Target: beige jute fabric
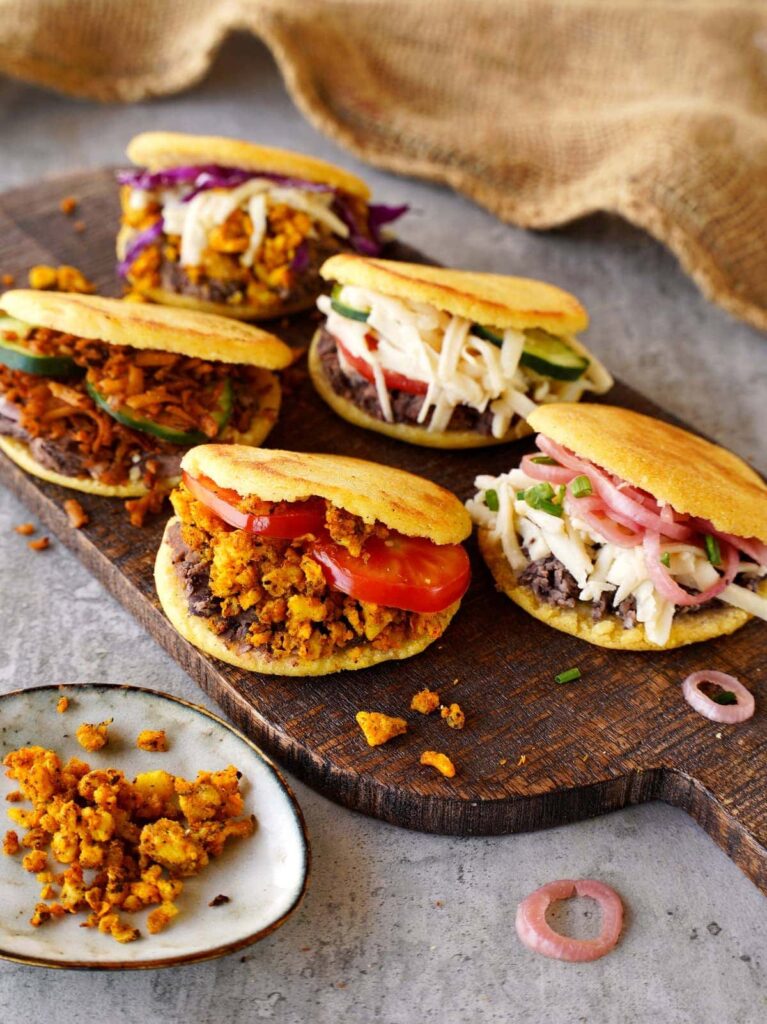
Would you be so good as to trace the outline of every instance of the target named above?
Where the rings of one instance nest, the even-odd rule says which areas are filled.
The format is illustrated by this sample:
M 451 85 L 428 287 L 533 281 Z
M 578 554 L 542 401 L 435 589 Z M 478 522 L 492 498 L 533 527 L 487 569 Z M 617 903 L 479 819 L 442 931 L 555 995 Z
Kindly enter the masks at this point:
M 296 103 L 315 125 L 367 161 L 394 171 L 446 182 L 513 224 L 545 229 L 600 209 L 618 213 L 667 244 L 706 295 L 748 322 L 767 330 L 767 0 L 274 0 L 0 0 L 0 70 L 80 96 L 125 102 L 180 89 L 201 78 L 228 32 L 247 28 L 271 47 Z

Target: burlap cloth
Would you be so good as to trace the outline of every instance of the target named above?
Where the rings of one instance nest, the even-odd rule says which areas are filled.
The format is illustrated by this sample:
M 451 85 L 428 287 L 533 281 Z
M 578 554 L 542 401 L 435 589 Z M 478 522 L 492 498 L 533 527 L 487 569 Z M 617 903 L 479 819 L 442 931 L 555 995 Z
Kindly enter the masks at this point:
M 184 88 L 203 76 L 224 37 L 234 29 L 251 29 L 271 47 L 295 102 L 314 124 L 365 160 L 394 171 L 448 183 L 511 223 L 545 229 L 597 210 L 615 211 L 668 245 L 705 294 L 737 316 L 767 330 L 767 0 L 722 3 L 713 0 L 277 0 L 0 0 L 0 71 L 98 100 L 131 101 Z

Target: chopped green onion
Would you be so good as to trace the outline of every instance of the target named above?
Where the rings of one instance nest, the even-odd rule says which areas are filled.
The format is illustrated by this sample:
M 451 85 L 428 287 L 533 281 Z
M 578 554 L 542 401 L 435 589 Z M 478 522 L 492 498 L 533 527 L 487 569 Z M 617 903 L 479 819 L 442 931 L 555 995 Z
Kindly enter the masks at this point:
M 731 691 L 723 690 L 711 696 L 711 700 L 721 705 L 737 705 L 737 696 Z
M 711 535 L 705 535 L 705 543 L 706 551 L 709 562 L 713 565 L 719 565 L 722 561 L 720 549 L 717 539 Z
M 661 555 L 660 561 L 666 568 L 670 568 L 670 552 L 666 552 Z
M 530 461 L 536 464 L 549 465 L 560 465 L 551 457 L 546 455 L 532 456 Z
M 589 478 L 585 475 L 581 475 L 574 478 L 571 483 L 571 490 L 574 497 L 577 498 L 591 496 L 593 492 Z
M 556 683 L 561 684 L 569 683 L 577 680 L 581 678 L 581 672 L 579 668 L 574 667 L 560 673 L 554 677 Z
M 497 512 L 499 509 L 499 500 L 497 491 L 493 489 L 490 489 L 485 492 L 484 499 L 485 504 L 490 511 Z
M 516 492 L 516 496 L 517 500 L 525 500 L 525 496 L 526 492 L 524 490 L 520 490 Z
M 566 494 L 566 485 L 560 485 L 557 490 L 557 496 L 555 500 L 558 504 L 562 505 Z
M 523 498 L 530 507 L 537 509 L 558 517 L 562 517 L 563 513 L 562 504 L 557 504 L 554 498 L 554 490 L 551 484 L 547 482 L 543 482 L 532 486 L 523 492 L 518 492 L 517 496 Z

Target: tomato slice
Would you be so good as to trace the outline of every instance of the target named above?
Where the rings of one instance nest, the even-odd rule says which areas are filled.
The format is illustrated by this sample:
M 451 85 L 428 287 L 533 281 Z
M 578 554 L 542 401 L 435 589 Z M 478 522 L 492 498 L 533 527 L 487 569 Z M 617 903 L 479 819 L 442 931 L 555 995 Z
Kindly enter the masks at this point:
M 317 497 L 295 502 L 281 502 L 269 515 L 257 515 L 243 512 L 235 506 L 242 499 L 236 491 L 219 487 L 207 477 L 194 478 L 184 471 L 183 480 L 192 495 L 225 522 L 233 527 L 261 535 L 281 539 L 290 539 L 310 533 L 319 534 L 324 527 L 326 504 L 324 499 Z
M 470 582 L 470 564 L 465 549 L 460 545 L 437 545 L 428 539 L 392 533 L 384 540 L 374 537 L 367 540 L 359 557 L 352 556 L 346 548 L 333 542 L 326 535 L 311 545 L 310 553 L 322 566 L 327 580 L 335 588 L 362 601 L 414 612 L 431 613 L 442 611 L 464 595 Z
M 398 390 L 413 394 L 426 394 L 428 387 L 426 382 L 414 380 L 396 372 L 383 369 L 384 381 L 389 390 Z M 353 355 L 336 337 L 336 343 L 339 350 L 348 364 L 354 368 L 365 380 L 375 384 L 375 379 L 372 366 L 361 357 Z

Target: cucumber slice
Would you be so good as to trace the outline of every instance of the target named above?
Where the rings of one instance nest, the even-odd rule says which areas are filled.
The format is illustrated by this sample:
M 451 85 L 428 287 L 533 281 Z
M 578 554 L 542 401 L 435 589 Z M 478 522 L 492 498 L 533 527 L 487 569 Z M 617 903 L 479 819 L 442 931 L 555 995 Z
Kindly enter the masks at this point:
M 331 293 L 331 308 L 337 313 L 342 316 L 362 322 L 366 322 L 369 316 L 369 311 L 358 310 L 341 302 L 339 298 L 342 288 L 341 284 L 335 284 Z
M 201 431 L 181 431 L 154 421 L 124 407 L 116 409 L 110 405 L 108 399 L 88 380 L 85 386 L 93 401 L 122 425 L 148 433 L 160 439 L 174 444 L 190 446 L 209 442 L 213 440 Z M 227 378 L 217 407 L 212 414 L 218 426 L 219 435 L 226 426 L 232 414 L 234 403 L 234 394 L 231 380 Z
M 588 367 L 589 360 L 575 352 L 565 341 L 538 327 L 524 331 L 526 339 L 519 364 L 544 376 L 559 380 L 570 381 L 579 379 Z M 476 336 L 499 347 L 503 344 L 503 334 L 474 323 L 471 329 Z
M 73 359 L 68 356 L 42 356 L 32 352 L 23 342 L 31 329 L 29 325 L 12 317 L 0 316 L 0 363 L 10 369 L 44 377 L 71 377 L 82 372 Z M 18 340 L 9 340 L 4 336 L 9 333 L 15 334 Z
M 577 353 L 561 339 L 539 328 L 525 330 L 526 339 L 523 352 L 520 358 L 520 364 L 544 376 L 563 381 L 573 381 L 579 379 L 589 366 L 589 359 Z

